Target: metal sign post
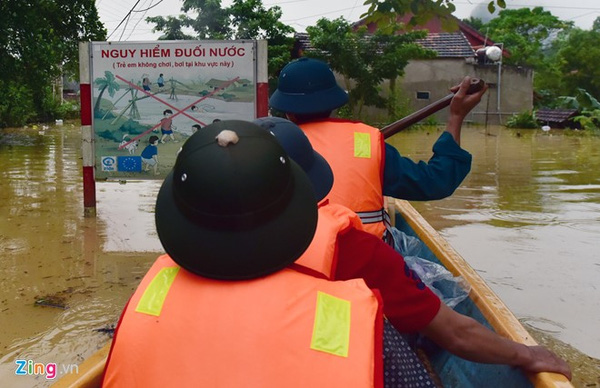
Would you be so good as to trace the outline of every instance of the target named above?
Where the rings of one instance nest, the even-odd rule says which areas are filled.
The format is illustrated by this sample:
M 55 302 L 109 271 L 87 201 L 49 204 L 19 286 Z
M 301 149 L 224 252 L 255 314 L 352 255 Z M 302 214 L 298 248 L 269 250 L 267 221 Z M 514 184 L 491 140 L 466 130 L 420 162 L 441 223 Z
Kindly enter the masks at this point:
M 94 139 L 92 127 L 92 105 L 90 76 L 91 78 L 90 57 L 89 53 L 90 47 L 90 43 L 86 42 L 79 42 L 80 90 L 81 121 L 82 133 L 82 147 L 83 169 L 83 191 L 84 213 L 84 217 L 94 217 L 96 214 L 96 199 L 94 169 Z

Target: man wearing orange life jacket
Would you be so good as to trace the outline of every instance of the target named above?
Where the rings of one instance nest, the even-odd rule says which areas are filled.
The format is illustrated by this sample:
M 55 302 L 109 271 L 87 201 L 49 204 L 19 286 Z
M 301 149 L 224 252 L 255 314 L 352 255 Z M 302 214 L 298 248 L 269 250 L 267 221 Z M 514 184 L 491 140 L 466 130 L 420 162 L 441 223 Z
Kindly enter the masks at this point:
M 477 362 L 514 365 L 532 372 L 559 372 L 570 378 L 570 369 L 565 362 L 543 347 L 522 345 L 499 336 L 472 319 L 462 315 L 442 304 L 406 265 L 402 257 L 380 239 L 362 230 L 360 222 L 352 211 L 338 204 L 329 204 L 326 199 L 319 204 L 319 218 L 315 237 L 306 252 L 312 254 L 303 256 L 296 262 L 314 269 L 335 280 L 362 278 L 370 288 L 379 290 L 384 304 L 383 309 L 386 318 L 401 332 L 420 332 L 445 349 L 461 357 Z M 304 169 L 312 183 L 318 200 L 322 200 L 327 194 L 333 183 L 333 175 L 322 166 L 327 163 L 311 146 L 309 141 L 299 128 L 289 121 L 279 118 L 262 118 L 254 121 L 275 136 L 291 158 Z M 399 381 L 411 376 L 403 375 L 407 367 L 418 373 L 419 367 L 411 363 L 403 363 L 401 368 L 394 368 L 396 360 L 386 353 L 395 334 L 388 326 L 384 329 L 384 379 L 386 386 L 395 386 L 392 379 Z
M 465 78 L 451 103 L 449 120 L 445 131 L 434 145 L 432 158 L 426 163 L 422 161 L 418 163 L 400 155 L 396 149 L 385 142 L 379 130 L 363 123 L 329 118 L 333 110 L 342 106 L 348 102 L 348 94 L 337 85 L 334 74 L 324 62 L 309 58 L 301 58 L 286 65 L 280 73 L 278 87 L 269 100 L 271 107 L 286 114 L 289 119 L 298 124 L 306 134 L 314 147 L 330 164 L 336 179 L 329 197 L 332 203 L 339 203 L 357 212 L 363 221 L 366 230 L 381 238 L 384 234 L 387 215 L 384 208 L 383 196 L 412 200 L 434 200 L 450 196 L 470 171 L 471 155 L 460 147 L 460 134 L 463 119 L 479 101 L 486 89 L 472 95 L 466 95 L 470 80 Z M 391 242 L 391 237 L 387 232 L 386 241 Z
M 238 121 L 223 121 L 208 126 L 188 139 L 178 156 L 173 170 L 163 183 L 156 202 L 156 224 L 159 237 L 167 253 L 155 262 L 126 306 L 116 331 L 103 380 L 103 386 L 130 387 L 306 387 L 317 386 L 340 387 L 382 387 L 381 351 L 382 319 L 379 297 L 359 279 L 333 283 L 313 270 L 294 264 L 311 242 L 317 221 L 317 204 L 310 182 L 297 164 L 290 160 L 283 149 L 272 136 L 254 124 Z
M 305 253 L 317 253 L 302 256 L 296 263 L 309 267 L 334 280 L 345 280 L 355 278 L 364 278 L 372 289 L 378 289 L 384 299 L 384 314 L 400 332 L 416 332 L 422 329 L 434 318 L 440 307 L 440 301 L 405 265 L 401 255 L 394 253 L 390 256 L 388 251 L 383 257 L 379 256 L 380 248 L 386 245 L 376 237 L 362 244 L 353 243 L 373 236 L 364 231 L 364 226 L 358 216 L 345 206 L 330 202 L 327 198 L 335 180 L 327 161 L 313 149 L 307 137 L 300 128 L 288 120 L 276 117 L 257 118 L 254 122 L 274 135 L 291 159 L 300 165 L 311 181 L 319 204 L 319 217 L 314 239 Z M 371 252 L 359 257 L 347 253 L 352 251 Z
M 366 236 L 387 247 L 383 241 L 364 231 L 362 223 L 357 214 L 342 205 L 329 203 L 325 198 L 331 189 L 334 181 L 333 173 L 326 160 L 318 153 L 314 151 L 308 139 L 299 127 L 286 119 L 274 117 L 265 117 L 253 121 L 274 135 L 292 160 L 298 163 L 310 179 L 319 203 L 317 228 L 313 240 L 307 250 L 295 263 L 312 269 L 332 280 L 347 280 L 361 278 L 363 273 L 369 274 L 362 269 L 356 270 L 359 261 L 378 270 L 383 262 L 365 255 L 366 260 L 352 258 L 346 253 L 339 255 L 339 249 L 364 249 L 364 247 L 352 247 L 354 239 L 346 236 L 360 235 Z M 384 316 L 383 347 L 384 387 L 415 387 L 436 386 L 429 374 L 413 350 L 398 331 L 409 332 L 417 332 L 428 324 L 440 308 L 440 301 L 420 280 L 414 273 L 407 268 L 396 266 L 403 271 L 393 271 L 392 279 L 393 287 L 384 281 L 385 276 L 371 277 L 368 284 L 371 289 L 378 289 L 377 284 L 385 285 L 384 290 L 379 290 L 383 298 L 394 303 L 383 303 Z M 393 260 L 394 264 L 403 264 L 403 258 L 394 253 Z

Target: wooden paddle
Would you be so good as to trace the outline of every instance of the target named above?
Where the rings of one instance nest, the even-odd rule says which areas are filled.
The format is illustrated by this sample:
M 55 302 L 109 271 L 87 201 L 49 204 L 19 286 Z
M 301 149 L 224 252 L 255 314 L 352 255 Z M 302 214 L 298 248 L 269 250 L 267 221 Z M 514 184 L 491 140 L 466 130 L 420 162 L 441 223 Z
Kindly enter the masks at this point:
M 407 116 L 382 128 L 381 132 L 384 138 L 388 138 L 401 131 L 442 109 L 449 105 L 455 93 L 451 93 L 439 100 Z M 467 94 L 471 94 L 481 91 L 485 85 L 485 82 L 478 78 L 472 78 L 471 83 L 467 91 Z

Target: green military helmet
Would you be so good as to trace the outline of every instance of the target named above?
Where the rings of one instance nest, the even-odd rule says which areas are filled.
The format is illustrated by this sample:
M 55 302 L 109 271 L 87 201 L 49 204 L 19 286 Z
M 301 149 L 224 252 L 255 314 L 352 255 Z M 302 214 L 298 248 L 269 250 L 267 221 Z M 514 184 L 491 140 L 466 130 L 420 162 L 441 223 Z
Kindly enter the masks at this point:
M 318 201 L 324 199 L 330 191 L 332 187 L 334 179 L 333 173 L 330 166 L 323 156 L 314 150 L 309 140 L 302 130 L 297 125 L 290 121 L 279 117 L 265 117 L 254 120 L 255 123 L 273 134 L 292 160 L 298 163 L 303 170 L 308 176 L 313 186 Z
M 338 86 L 333 72 L 325 62 L 310 58 L 301 58 L 287 64 L 282 70 L 279 76 L 279 81 L 277 89 L 270 98 L 269 103 L 271 107 L 286 113 L 301 114 L 310 114 L 328 112 L 340 107 L 348 102 L 348 94 Z
M 273 136 L 256 124 L 239 120 L 229 120 L 211 124 L 191 136 L 182 147 L 173 169 L 165 179 L 157 197 L 155 218 L 158 235 L 165 250 L 177 264 L 193 273 L 209 278 L 235 280 L 256 278 L 275 272 L 289 265 L 299 258 L 312 241 L 317 221 L 317 201 L 309 179 L 299 166 L 289 158 L 285 151 Z

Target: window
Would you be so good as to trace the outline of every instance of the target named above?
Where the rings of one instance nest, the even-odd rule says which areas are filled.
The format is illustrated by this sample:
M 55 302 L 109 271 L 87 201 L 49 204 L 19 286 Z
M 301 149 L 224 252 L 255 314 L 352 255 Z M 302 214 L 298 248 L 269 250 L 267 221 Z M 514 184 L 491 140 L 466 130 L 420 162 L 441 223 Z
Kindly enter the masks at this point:
M 416 96 L 417 99 L 420 100 L 429 100 L 430 98 L 430 92 L 428 91 L 417 91 Z

